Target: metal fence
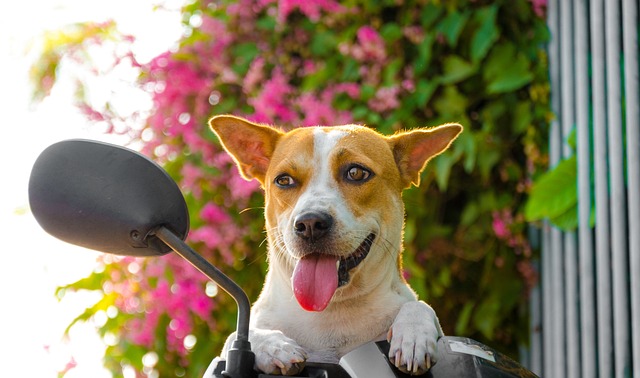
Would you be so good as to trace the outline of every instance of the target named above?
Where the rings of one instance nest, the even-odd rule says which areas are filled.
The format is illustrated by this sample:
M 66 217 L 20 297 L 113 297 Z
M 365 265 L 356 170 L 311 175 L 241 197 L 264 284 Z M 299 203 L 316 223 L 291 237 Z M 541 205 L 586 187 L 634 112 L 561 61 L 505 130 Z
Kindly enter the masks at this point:
M 531 297 L 532 304 L 531 343 L 528 361 L 530 368 L 542 377 L 640 377 L 640 152 L 638 67 L 638 0 L 548 0 L 548 23 L 551 39 L 548 47 L 553 111 L 557 114 L 550 131 L 550 161 L 551 167 L 574 152 L 565 141 L 575 126 L 577 136 L 578 182 L 578 206 L 579 226 L 575 232 L 563 232 L 547 224 L 543 228 L 540 270 L 541 284 Z

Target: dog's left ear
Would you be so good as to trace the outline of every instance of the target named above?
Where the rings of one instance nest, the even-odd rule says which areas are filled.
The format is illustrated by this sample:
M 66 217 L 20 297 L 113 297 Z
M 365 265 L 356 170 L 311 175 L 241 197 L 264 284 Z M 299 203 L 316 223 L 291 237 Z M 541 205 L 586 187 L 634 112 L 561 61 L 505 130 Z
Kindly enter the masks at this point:
M 255 178 L 263 185 L 268 166 L 278 140 L 284 133 L 274 128 L 264 125 L 257 124 L 238 117 L 228 115 L 214 116 L 209 122 L 210 127 L 218 137 L 226 151 L 232 156 L 238 167 L 242 176 L 248 180 Z
M 458 124 L 452 123 L 426 129 L 417 129 L 397 134 L 389 138 L 390 144 L 403 181 L 404 188 L 408 188 L 413 184 L 418 186 L 420 182 L 420 174 L 430 159 L 445 151 L 449 146 L 463 130 L 462 126 Z

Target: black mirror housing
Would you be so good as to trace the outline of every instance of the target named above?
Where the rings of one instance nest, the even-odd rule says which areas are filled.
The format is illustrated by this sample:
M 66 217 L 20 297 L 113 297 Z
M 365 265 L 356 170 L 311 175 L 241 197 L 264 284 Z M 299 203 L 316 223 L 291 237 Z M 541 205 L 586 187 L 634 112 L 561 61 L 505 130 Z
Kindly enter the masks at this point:
M 29 181 L 29 201 L 32 213 L 42 228 L 55 237 L 69 243 L 112 254 L 135 256 L 157 256 L 169 253 L 172 249 L 152 234 L 161 226 L 170 230 L 182 240 L 186 239 L 189 229 L 189 214 L 183 195 L 174 180 L 157 164 L 143 155 L 127 148 L 96 141 L 73 139 L 59 142 L 50 146 L 42 152 L 34 164 Z

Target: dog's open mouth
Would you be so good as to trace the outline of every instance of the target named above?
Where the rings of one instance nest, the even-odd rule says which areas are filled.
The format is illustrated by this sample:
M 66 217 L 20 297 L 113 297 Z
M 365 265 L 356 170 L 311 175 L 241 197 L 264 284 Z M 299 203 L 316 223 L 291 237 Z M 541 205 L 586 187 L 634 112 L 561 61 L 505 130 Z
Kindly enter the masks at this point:
M 349 281 L 349 271 L 356 267 L 365 259 L 369 252 L 374 241 L 376 236 L 374 233 L 370 233 L 352 254 L 345 258 L 341 258 L 339 261 L 338 270 L 338 287 L 346 285 Z
M 349 272 L 360 264 L 367 257 L 375 238 L 375 234 L 371 233 L 365 239 L 349 256 L 342 258 L 332 254 L 312 253 L 300 258 L 295 265 L 291 280 L 292 287 L 295 297 L 302 308 L 308 311 L 323 311 L 328 305 L 338 287 L 345 285 L 350 281 Z

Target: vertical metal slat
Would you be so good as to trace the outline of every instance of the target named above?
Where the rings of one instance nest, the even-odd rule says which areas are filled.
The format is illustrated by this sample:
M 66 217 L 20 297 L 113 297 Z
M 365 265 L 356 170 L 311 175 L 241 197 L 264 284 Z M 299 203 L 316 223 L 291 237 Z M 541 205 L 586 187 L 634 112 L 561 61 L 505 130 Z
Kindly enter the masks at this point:
M 564 322 L 562 277 L 561 234 L 557 229 L 551 228 L 548 222 L 545 222 L 545 232 L 548 238 L 548 249 L 543 252 L 543 268 L 544 278 L 543 287 L 544 291 L 543 306 L 544 369 L 544 377 L 564 376 L 563 360 L 562 356 L 564 355 L 562 322 Z M 548 4 L 549 14 L 548 22 L 551 35 L 549 46 L 550 73 L 552 110 L 558 115 L 560 105 L 560 65 L 558 64 L 560 56 L 559 33 L 559 7 L 558 0 L 550 0 Z M 561 155 L 561 142 L 562 138 L 560 126 L 557 120 L 552 120 L 550 134 L 550 167 L 556 165 Z
M 589 105 L 588 51 L 589 47 L 588 30 L 588 13 L 586 0 L 577 0 L 574 6 L 575 68 L 575 86 L 576 108 L 578 174 L 578 184 L 579 246 L 580 308 L 581 373 L 584 378 L 597 378 L 596 361 L 596 317 L 593 244 L 592 231 L 590 223 L 591 203 L 591 179 Z
M 604 36 L 602 32 L 604 28 L 604 0 L 591 0 L 590 5 L 590 24 L 592 71 L 592 78 L 591 82 L 592 92 L 594 140 L 594 158 L 596 206 L 596 232 L 595 239 L 596 253 L 597 311 L 598 315 L 597 320 L 598 370 L 600 377 L 611 377 L 613 373 L 613 343 L 612 330 L 611 270 L 609 250 L 608 178 L 607 157 L 606 108 L 604 50 Z
M 626 195 L 623 169 L 624 165 L 623 152 L 621 92 L 620 57 L 620 2 L 616 1 L 606 1 L 605 11 L 606 65 L 607 93 L 607 103 L 608 149 L 610 180 L 610 195 L 611 257 L 613 293 L 613 307 L 614 361 L 615 377 L 625 377 L 625 370 L 630 369 L 629 305 L 627 243 L 626 220 Z
M 552 335 L 551 325 L 553 314 L 551 306 L 551 300 L 553 296 L 553 292 L 551 288 L 551 271 L 552 265 L 550 257 L 552 252 L 551 243 L 551 237 L 550 226 L 546 220 L 543 224 L 543 242 L 541 258 L 542 262 L 542 311 L 543 317 L 542 321 L 543 361 L 543 368 L 539 375 L 541 376 L 550 377 L 552 376 L 553 347 L 551 335 Z
M 528 368 L 537 375 L 541 376 L 543 363 L 542 354 L 543 347 L 542 342 L 541 328 L 542 320 L 542 293 L 540 285 L 536 285 L 531 291 L 530 304 L 531 313 L 530 322 L 530 334 L 531 338 L 530 342 L 529 363 Z M 540 272 L 540 266 L 536 263 L 536 271 Z
M 564 291 L 564 301 L 560 302 L 564 311 L 564 323 L 562 327 L 565 333 L 559 332 L 557 336 L 564 344 L 564 354 L 565 358 L 561 360 L 568 378 L 580 378 L 580 344 L 578 306 L 578 279 L 577 242 L 575 233 L 566 231 L 563 235 L 563 260 L 560 260 L 560 268 L 557 268 L 557 284 L 562 285 L 558 288 Z M 574 124 L 574 77 L 573 14 L 571 1 L 560 1 L 560 26 L 561 54 L 560 58 L 561 74 L 561 102 L 559 110 L 562 132 L 562 137 L 565 141 L 562 146 L 561 158 L 568 158 L 572 153 L 570 146 L 566 143 L 566 139 L 570 134 Z
M 628 182 L 627 186 L 628 208 L 628 221 L 630 272 L 631 323 L 633 377 L 640 378 L 640 231 L 640 179 L 640 106 L 638 77 L 640 68 L 638 62 L 638 5 L 636 0 L 624 0 L 622 5 L 623 23 L 623 46 L 625 66 L 624 74 L 626 111 L 626 121 Z

